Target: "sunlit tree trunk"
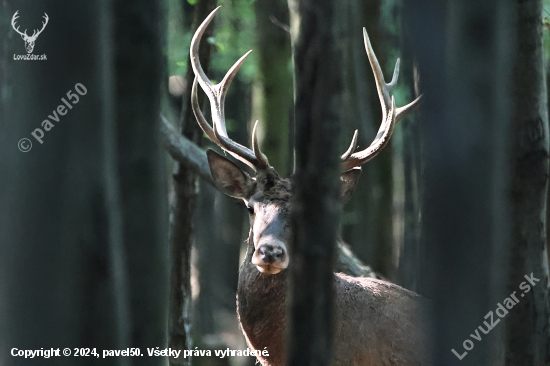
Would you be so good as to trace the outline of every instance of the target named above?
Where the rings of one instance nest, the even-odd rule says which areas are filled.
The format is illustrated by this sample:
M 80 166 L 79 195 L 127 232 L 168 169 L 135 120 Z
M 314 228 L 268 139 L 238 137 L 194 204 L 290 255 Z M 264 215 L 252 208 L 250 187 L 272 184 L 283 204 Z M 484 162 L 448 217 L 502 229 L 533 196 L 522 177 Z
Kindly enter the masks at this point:
M 243 242 L 243 222 L 246 212 L 242 201 L 228 197 L 211 187 L 201 184 L 204 189 L 200 193 L 209 196 L 201 198 L 200 215 L 195 221 L 197 228 L 196 246 L 199 258 L 198 263 L 200 292 L 196 308 L 201 335 L 215 334 L 223 330 L 224 324 L 220 323 L 221 314 L 228 313 L 235 316 L 235 296 L 237 288 L 240 249 Z M 246 120 L 251 120 L 247 114 L 249 110 L 247 88 L 237 76 L 233 81 L 226 100 L 226 109 L 237 122 L 231 132 L 231 137 L 243 145 L 247 145 L 248 136 Z M 220 73 L 227 70 L 219 70 Z
M 169 328 L 169 347 L 182 351 L 191 348 L 191 338 L 190 334 L 192 309 L 191 288 L 191 252 L 193 232 L 193 216 L 195 211 L 197 196 L 197 177 L 189 168 L 177 162 L 174 169 L 170 199 L 171 212 L 170 225 L 171 258 L 172 262 L 171 271 Z M 185 78 L 185 89 L 183 93 L 182 110 L 180 115 L 181 131 L 183 135 L 201 146 L 202 132 L 196 121 L 192 111 L 190 100 L 191 90 L 194 74 L 192 69 L 189 65 Z M 206 17 L 216 6 L 216 0 L 198 0 L 195 6 L 192 33 Z M 207 73 L 209 64 L 211 47 L 208 43 L 204 42 L 199 47 L 199 55 L 203 68 Z M 190 359 L 181 357 L 177 359 L 171 358 L 170 363 L 174 365 L 183 364 L 190 364 Z M 212 34 L 213 25 L 206 30 L 205 39 Z

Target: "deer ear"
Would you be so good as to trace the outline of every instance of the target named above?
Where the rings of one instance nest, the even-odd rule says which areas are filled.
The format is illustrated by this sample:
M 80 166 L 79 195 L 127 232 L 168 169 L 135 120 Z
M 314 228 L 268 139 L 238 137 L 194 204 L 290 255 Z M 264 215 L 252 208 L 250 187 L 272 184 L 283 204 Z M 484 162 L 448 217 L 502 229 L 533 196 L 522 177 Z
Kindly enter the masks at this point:
M 213 180 L 216 186 L 225 194 L 235 198 L 244 199 L 249 199 L 252 193 L 254 186 L 254 182 L 251 177 L 234 163 L 213 150 L 209 149 L 207 152 L 207 156 Z
M 351 197 L 354 191 L 360 175 L 361 171 L 361 167 L 356 167 L 342 173 L 340 177 L 341 183 L 340 200 L 342 204 L 346 203 Z

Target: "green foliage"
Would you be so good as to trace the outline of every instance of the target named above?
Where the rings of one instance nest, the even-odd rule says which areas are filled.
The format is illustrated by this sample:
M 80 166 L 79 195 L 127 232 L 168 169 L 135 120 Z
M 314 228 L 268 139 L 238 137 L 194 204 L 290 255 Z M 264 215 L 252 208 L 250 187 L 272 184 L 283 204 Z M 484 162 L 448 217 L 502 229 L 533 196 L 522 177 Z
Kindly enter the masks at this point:
M 220 80 L 232 65 L 236 61 L 255 44 L 255 17 L 253 9 L 254 0 L 222 0 L 217 3 L 222 6 L 214 21 L 215 27 L 214 36 L 204 40 L 214 46 L 214 51 L 212 55 L 210 78 Z M 167 54 L 169 75 L 179 75 L 184 76 L 188 66 L 190 40 L 192 36 L 190 29 L 183 29 L 183 10 L 180 0 L 168 0 L 168 47 Z M 237 76 L 241 80 L 249 84 L 257 71 L 257 61 L 253 52 L 242 66 Z M 194 5 L 197 0 L 187 0 L 188 3 Z
M 253 7 L 253 1 L 249 0 L 223 0 L 218 2 L 222 7 L 216 17 L 216 27 L 213 39 L 208 41 L 216 46 L 216 51 L 213 55 L 212 62 L 212 67 L 215 73 L 225 73 L 241 56 L 252 48 L 255 43 L 255 17 Z M 257 60 L 253 52 L 247 59 L 239 71 L 238 75 L 244 82 L 251 82 L 251 80 L 257 72 Z
M 168 28 L 167 35 L 168 39 L 167 44 L 168 76 L 179 75 L 184 76 L 187 68 L 189 53 L 189 46 L 191 38 L 190 30 L 183 30 L 183 14 L 182 5 L 179 0 L 168 0 L 168 7 L 167 18 Z M 197 0 L 188 0 L 190 3 Z
M 233 132 L 236 130 L 238 121 L 234 121 L 236 120 L 230 118 L 226 118 L 225 123 L 226 121 L 226 128 L 228 132 Z
M 395 63 L 399 57 L 403 63 L 402 55 L 402 51 L 399 39 L 403 38 L 401 27 L 402 23 L 401 19 L 402 15 L 403 7 L 402 1 L 394 0 L 389 0 L 382 3 L 380 11 L 381 22 L 385 36 L 384 40 L 385 44 L 373 46 L 376 47 L 385 47 L 388 57 L 385 65 L 382 65 L 386 81 L 390 81 L 394 71 Z M 414 99 L 414 95 L 411 95 L 410 88 L 404 83 L 403 68 L 403 64 L 401 64 L 400 73 L 398 83 L 391 93 L 395 98 L 396 106 L 402 106 L 407 104 Z M 402 145 L 395 142 L 394 137 L 393 149 L 400 150 Z
M 547 74 L 549 70 L 548 70 L 550 62 L 550 4 L 550 0 L 543 0 L 543 41 L 544 59 L 544 63 Z

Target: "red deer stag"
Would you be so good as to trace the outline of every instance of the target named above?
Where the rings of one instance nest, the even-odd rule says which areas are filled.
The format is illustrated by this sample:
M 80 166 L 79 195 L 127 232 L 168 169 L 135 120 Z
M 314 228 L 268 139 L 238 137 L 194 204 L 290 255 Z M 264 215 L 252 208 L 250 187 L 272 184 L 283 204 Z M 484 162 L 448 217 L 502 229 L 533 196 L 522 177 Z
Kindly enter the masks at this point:
M 250 214 L 250 232 L 248 240 L 248 252 L 239 272 L 237 300 L 237 310 L 241 326 L 249 346 L 257 350 L 268 349 L 269 357 L 257 357 L 263 366 L 283 366 L 285 362 L 285 301 L 287 277 L 285 270 L 289 264 L 288 246 L 291 181 L 279 176 L 259 149 L 256 122 L 252 135 L 252 150 L 235 142 L 228 137 L 224 116 L 224 102 L 229 85 L 250 51 L 234 64 L 219 84 L 214 85 L 205 74 L 198 58 L 198 49 L 202 35 L 219 8 L 217 8 L 204 20 L 192 39 L 190 51 L 191 63 L 196 76 L 192 92 L 192 106 L 199 125 L 211 140 L 234 157 L 252 168 L 256 174 L 252 177 L 226 158 L 210 149 L 207 154 L 212 177 L 218 188 L 227 195 L 243 200 Z M 337 272 L 334 276 L 335 288 L 335 316 L 334 355 L 331 364 L 340 366 L 417 365 L 426 364 L 426 346 L 423 339 L 420 315 L 423 300 L 419 295 L 386 281 L 370 278 L 348 276 Z M 383 120 L 377 136 L 370 146 L 362 151 L 354 152 L 357 142 L 357 130 L 348 149 L 342 156 L 341 197 L 343 203 L 351 196 L 360 173 L 360 166 L 374 157 L 388 143 L 396 123 L 416 107 L 419 99 L 398 109 L 389 93 L 397 82 L 399 63 L 398 59 L 391 83 L 386 84 L 366 31 L 364 31 L 365 46 L 375 77 L 383 113 Z M 197 94 L 197 81 L 210 101 L 213 126 L 208 123 L 200 109 Z

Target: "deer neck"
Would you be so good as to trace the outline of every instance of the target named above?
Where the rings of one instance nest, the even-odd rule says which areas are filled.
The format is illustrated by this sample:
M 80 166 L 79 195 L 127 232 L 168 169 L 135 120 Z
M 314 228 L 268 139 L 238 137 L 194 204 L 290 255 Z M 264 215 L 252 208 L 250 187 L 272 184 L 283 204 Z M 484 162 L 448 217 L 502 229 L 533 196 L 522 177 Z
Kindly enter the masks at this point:
M 286 269 L 274 275 L 260 273 L 251 261 L 254 250 L 253 241 L 251 233 L 246 257 L 239 271 L 239 275 L 237 295 L 237 310 L 242 329 L 250 347 L 257 350 L 263 350 L 266 346 L 269 353 L 269 358 L 258 357 L 263 365 L 282 365 L 284 361 L 284 339 L 286 306 L 285 302 L 287 278 Z

